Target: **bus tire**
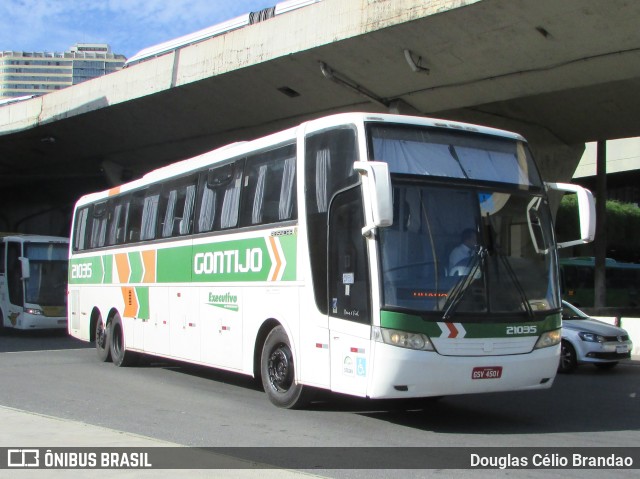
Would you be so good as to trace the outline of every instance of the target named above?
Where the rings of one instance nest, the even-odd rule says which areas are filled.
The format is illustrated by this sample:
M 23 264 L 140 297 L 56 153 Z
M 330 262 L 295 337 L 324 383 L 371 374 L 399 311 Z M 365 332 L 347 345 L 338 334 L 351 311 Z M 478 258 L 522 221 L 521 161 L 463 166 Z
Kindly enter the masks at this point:
M 119 367 L 125 367 L 134 365 L 137 361 L 138 355 L 131 351 L 126 351 L 123 323 L 118 313 L 111 320 L 109 329 L 110 337 L 110 352 L 113 364 Z
M 577 367 L 577 358 L 576 353 L 574 348 L 568 341 L 562 340 L 561 345 L 561 349 L 559 365 L 558 370 L 559 373 L 572 373 Z
M 308 388 L 300 384 L 295 384 L 295 375 L 294 362 L 289 339 L 283 327 L 277 326 L 269 332 L 263 347 L 261 357 L 261 374 L 263 387 L 271 403 L 279 407 L 291 409 L 300 408 L 308 404 Z
M 95 340 L 96 352 L 99 360 L 103 362 L 107 362 L 111 361 L 110 344 L 110 336 L 109 334 L 110 324 L 105 325 L 103 322 L 101 317 L 98 317 L 96 321 L 95 330 Z

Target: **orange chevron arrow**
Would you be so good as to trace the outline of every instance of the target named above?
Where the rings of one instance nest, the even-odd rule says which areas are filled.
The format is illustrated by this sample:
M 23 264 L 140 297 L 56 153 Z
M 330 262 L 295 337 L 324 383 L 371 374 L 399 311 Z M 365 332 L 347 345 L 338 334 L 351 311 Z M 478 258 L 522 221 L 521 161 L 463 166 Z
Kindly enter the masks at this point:
M 134 287 L 121 287 L 125 307 L 123 314 L 124 317 L 136 317 L 138 312 L 139 306 Z
M 278 250 L 275 237 L 271 236 L 269 238 L 274 256 L 276 264 L 273 275 L 270 279 L 272 281 L 276 281 L 278 277 L 283 264 L 278 252 Z

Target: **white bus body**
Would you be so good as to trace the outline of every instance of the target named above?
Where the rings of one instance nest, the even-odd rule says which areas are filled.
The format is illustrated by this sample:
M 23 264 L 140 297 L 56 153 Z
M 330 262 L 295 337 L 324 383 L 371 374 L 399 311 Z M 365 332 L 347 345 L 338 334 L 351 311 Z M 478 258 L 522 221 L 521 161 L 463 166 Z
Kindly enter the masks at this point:
M 67 328 L 67 288 L 68 238 L 48 236 L 1 233 L 0 238 L 0 329 L 9 328 L 26 330 Z
M 560 303 L 555 242 L 546 193 L 523 138 L 515 134 L 472 125 L 413 117 L 352 113 L 326 117 L 253 141 L 236 144 L 160 169 L 121 187 L 85 196 L 77 202 L 73 221 L 69 271 L 69 331 L 74 337 L 95 342 L 99 358 L 127 366 L 141 352 L 261 377 L 270 400 L 281 407 L 303 406 L 311 389 L 319 388 L 369 398 L 400 398 L 550 388 L 558 366 L 560 342 Z M 449 267 L 449 255 L 465 228 L 474 230 L 478 240 L 467 263 Z

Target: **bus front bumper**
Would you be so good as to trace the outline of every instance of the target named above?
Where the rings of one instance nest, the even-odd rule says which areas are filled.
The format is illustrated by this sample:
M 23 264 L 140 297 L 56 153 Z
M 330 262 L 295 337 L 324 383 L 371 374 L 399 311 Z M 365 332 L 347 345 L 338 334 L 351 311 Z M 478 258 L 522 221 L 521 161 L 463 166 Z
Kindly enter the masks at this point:
M 506 391 L 533 390 L 550 388 L 556 375 L 559 362 L 560 345 L 536 350 L 526 354 L 498 356 L 443 356 L 433 351 L 415 351 L 377 343 L 373 363 L 373 375 L 367 395 L 373 399 L 426 397 Z
M 18 315 L 15 325 L 16 329 L 32 330 L 41 329 L 67 329 L 67 318 L 58 316 L 46 316 L 43 314 L 35 314 L 24 312 Z

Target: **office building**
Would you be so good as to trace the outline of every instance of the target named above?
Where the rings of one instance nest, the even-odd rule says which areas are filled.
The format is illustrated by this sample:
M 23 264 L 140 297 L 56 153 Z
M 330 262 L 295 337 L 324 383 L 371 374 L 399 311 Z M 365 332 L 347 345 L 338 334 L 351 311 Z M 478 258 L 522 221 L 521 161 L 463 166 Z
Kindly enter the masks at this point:
M 42 52 L 0 51 L 0 99 L 8 99 L 27 96 L 38 96 L 122 69 L 126 60 L 125 56 L 112 53 L 108 44 L 81 43 L 74 46 L 65 52 Z

